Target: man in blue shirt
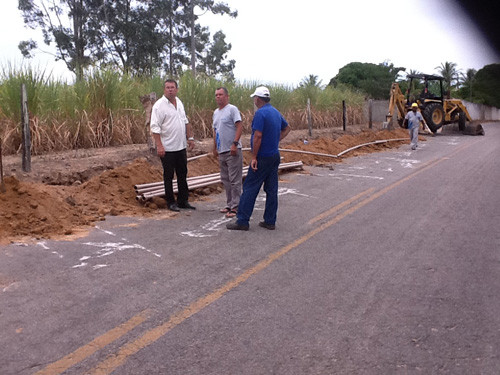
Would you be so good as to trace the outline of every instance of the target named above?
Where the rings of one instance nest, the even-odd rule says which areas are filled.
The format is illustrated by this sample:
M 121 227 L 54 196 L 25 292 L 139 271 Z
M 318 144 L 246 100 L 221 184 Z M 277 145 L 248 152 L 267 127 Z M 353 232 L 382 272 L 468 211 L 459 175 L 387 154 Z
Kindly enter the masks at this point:
M 248 174 L 245 179 L 238 209 L 236 222 L 227 224 L 227 229 L 234 230 L 249 230 L 249 223 L 260 188 L 264 185 L 264 190 L 266 194 L 266 200 L 263 220 L 258 225 L 264 228 L 274 230 L 275 226 L 278 206 L 278 169 L 280 162 L 279 143 L 290 131 L 290 127 L 279 111 L 269 104 L 270 100 L 270 94 L 268 88 L 262 86 L 257 88 L 251 96 L 257 109 L 252 122 L 252 134 L 251 138 L 252 158 Z

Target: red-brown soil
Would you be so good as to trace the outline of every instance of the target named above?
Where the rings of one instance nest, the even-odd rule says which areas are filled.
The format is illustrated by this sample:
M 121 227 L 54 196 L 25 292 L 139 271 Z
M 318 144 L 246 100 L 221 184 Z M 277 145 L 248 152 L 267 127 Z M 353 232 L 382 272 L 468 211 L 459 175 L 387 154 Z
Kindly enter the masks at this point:
M 105 149 L 82 150 L 32 157 L 32 173 L 21 173 L 21 156 L 15 155 L 4 157 L 4 168 L 6 192 L 0 194 L 0 243 L 47 238 L 70 238 L 86 231 L 97 222 L 105 219 L 106 215 L 142 216 L 171 215 L 165 208 L 165 201 L 158 197 L 142 205 L 136 199 L 134 185 L 163 180 L 161 166 L 157 157 L 149 153 L 146 145 L 131 145 Z M 389 130 L 362 130 L 357 127 L 349 129 L 348 135 L 337 128 L 314 131 L 314 137 L 308 137 L 305 130 L 292 131 L 280 147 L 329 154 L 337 154 L 356 145 L 383 139 L 406 138 L 408 133 L 403 129 Z M 211 155 L 188 162 L 189 177 L 219 172 L 217 159 Z M 282 152 L 285 162 L 302 160 L 305 165 L 331 164 L 342 160 L 302 154 Z M 349 153 L 345 157 L 399 146 L 406 141 L 367 146 Z M 221 184 L 194 190 L 191 200 L 207 199 L 210 194 L 222 191 Z M 208 139 L 198 143 L 192 155 L 211 152 L 212 140 Z M 244 147 L 249 147 L 249 136 L 245 135 L 243 142 Z M 249 153 L 245 154 L 246 163 L 249 159 Z

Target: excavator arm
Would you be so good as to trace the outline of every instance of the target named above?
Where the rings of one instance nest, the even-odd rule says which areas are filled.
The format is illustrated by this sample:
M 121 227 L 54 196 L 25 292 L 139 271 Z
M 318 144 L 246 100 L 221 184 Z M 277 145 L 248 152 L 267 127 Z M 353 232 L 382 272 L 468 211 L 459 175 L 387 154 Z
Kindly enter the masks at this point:
M 399 118 L 404 119 L 405 115 L 405 105 L 406 101 L 404 96 L 400 88 L 398 83 L 393 83 L 391 87 L 390 93 L 389 108 L 388 114 L 386 116 L 386 122 L 391 123 L 393 119 L 395 113 L 396 107 L 399 113 Z M 398 119 L 397 115 L 395 119 Z

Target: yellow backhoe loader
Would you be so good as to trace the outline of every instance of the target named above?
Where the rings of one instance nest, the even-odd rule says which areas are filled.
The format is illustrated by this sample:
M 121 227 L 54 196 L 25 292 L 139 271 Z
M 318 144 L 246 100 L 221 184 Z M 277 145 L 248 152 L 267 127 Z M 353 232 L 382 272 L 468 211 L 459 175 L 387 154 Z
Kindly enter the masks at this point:
M 396 119 L 399 125 L 403 127 L 404 117 L 411 108 L 411 104 L 416 102 L 429 129 L 435 134 L 444 124 L 457 123 L 460 131 L 466 131 L 466 121 L 472 122 L 472 120 L 467 109 L 461 100 L 445 98 L 443 87 L 443 77 L 434 75 L 420 74 L 406 76 L 409 80 L 408 85 L 408 89 L 405 96 L 402 92 L 398 83 L 393 83 L 390 94 L 389 111 L 386 117 L 386 121 L 390 122 Z M 394 118 L 396 107 L 397 109 L 396 117 Z

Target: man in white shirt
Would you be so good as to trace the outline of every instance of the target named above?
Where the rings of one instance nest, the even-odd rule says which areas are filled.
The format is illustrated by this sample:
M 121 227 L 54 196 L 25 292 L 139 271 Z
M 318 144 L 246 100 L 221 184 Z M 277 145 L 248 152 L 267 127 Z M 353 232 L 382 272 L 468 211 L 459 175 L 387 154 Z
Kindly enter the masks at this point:
M 164 95 L 154 105 L 152 109 L 150 128 L 156 145 L 157 151 L 163 166 L 164 175 L 165 198 L 169 209 L 176 212 L 180 211 L 179 208 L 192 209 L 196 209 L 187 202 L 189 193 L 187 182 L 187 155 L 186 148 L 188 143 L 190 150 L 194 148 L 194 139 L 192 129 L 186 116 L 183 104 L 179 98 L 177 98 L 178 86 L 175 80 L 167 79 L 164 84 Z M 176 202 L 173 190 L 173 182 L 174 170 L 177 177 L 178 194 Z

